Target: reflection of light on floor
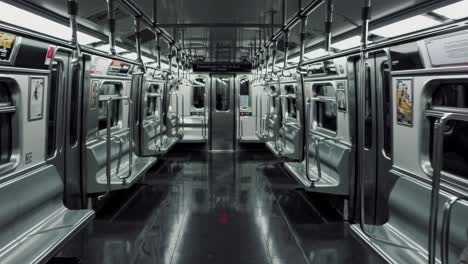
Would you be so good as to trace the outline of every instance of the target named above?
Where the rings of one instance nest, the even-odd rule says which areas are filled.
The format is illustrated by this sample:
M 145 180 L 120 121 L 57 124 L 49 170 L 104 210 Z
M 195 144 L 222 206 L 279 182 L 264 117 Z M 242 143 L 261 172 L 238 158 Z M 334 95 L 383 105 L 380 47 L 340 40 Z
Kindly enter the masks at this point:
M 175 254 L 177 248 L 180 248 L 180 243 L 183 243 L 183 241 L 179 242 L 179 238 L 183 237 L 186 232 L 187 226 L 186 222 L 187 223 L 190 219 L 191 214 L 190 213 L 186 213 L 185 202 L 182 198 L 182 203 L 181 207 L 183 213 L 179 216 L 181 216 L 179 232 L 175 232 L 177 231 L 176 225 L 174 225 L 173 231 L 171 234 L 171 239 L 173 239 L 174 243 L 173 250 L 172 255 L 170 256 L 166 255 L 166 259 L 163 263 L 178 263 L 179 254 Z M 183 186 L 182 190 L 185 190 L 184 185 L 185 182 L 182 182 L 182 186 Z M 167 258 L 168 256 L 169 258 L 168 260 Z
M 268 206 L 265 201 L 269 201 L 268 196 L 265 192 L 265 183 L 260 180 L 259 182 L 255 181 L 259 185 L 255 187 L 257 196 L 255 200 L 257 201 L 256 206 L 256 217 L 255 217 L 257 224 L 259 230 L 260 230 L 265 241 L 265 246 L 266 246 L 270 256 L 272 256 L 272 252 L 279 252 L 276 245 L 273 240 L 269 240 L 269 230 L 271 229 L 269 225 L 268 218 L 272 219 L 271 218 L 271 210 L 266 211 L 264 210 L 265 206 Z M 275 264 L 281 264 L 283 263 L 281 259 L 275 259 Z M 264 177 L 262 176 L 256 176 L 259 177 Z

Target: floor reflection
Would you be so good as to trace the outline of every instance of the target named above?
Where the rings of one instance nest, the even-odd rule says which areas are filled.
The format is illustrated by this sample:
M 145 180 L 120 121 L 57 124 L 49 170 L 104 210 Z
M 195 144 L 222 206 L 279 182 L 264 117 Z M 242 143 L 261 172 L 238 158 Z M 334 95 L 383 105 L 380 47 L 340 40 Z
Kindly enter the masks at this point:
M 113 201 L 100 211 L 92 225 L 78 236 L 61 254 L 79 257 L 85 263 L 113 264 L 118 263 L 165 263 L 169 264 L 202 263 L 291 264 L 310 263 L 380 263 L 369 252 L 347 234 L 344 224 L 325 224 L 318 213 L 308 207 L 296 190 L 298 184 L 282 170 L 279 162 L 266 153 L 216 154 L 194 153 L 175 153 L 169 156 L 163 164 L 150 170 L 137 187 L 122 193 L 120 198 Z M 363 260 L 362 256 L 371 256 L 367 262 Z

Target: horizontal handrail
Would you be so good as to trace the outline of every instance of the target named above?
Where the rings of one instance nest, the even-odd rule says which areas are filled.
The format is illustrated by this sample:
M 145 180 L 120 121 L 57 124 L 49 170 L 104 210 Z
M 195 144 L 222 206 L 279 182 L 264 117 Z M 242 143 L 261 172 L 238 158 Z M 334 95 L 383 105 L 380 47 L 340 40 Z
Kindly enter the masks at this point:
M 15 113 L 17 109 L 16 106 L 0 106 L 0 114 Z
M 442 107 L 436 106 L 438 107 L 432 107 L 431 109 L 427 110 L 426 111 L 426 116 L 431 117 L 442 117 L 444 114 L 449 113 L 464 115 L 468 115 L 468 108 L 448 107 Z
M 148 98 L 155 98 L 163 96 L 159 93 L 148 93 L 146 94 Z
M 311 98 L 311 101 L 316 102 L 332 103 L 336 103 L 336 98 L 334 97 L 322 96 L 319 96 Z

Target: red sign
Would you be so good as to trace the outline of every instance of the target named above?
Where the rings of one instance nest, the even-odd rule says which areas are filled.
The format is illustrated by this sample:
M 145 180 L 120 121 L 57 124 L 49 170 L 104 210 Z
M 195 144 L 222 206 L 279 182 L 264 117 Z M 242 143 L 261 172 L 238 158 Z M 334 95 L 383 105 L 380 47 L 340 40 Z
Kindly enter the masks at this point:
M 56 46 L 54 46 L 50 45 L 48 48 L 44 64 L 46 65 L 50 65 L 50 64 L 53 60 L 55 56 L 56 50 L 57 50 Z

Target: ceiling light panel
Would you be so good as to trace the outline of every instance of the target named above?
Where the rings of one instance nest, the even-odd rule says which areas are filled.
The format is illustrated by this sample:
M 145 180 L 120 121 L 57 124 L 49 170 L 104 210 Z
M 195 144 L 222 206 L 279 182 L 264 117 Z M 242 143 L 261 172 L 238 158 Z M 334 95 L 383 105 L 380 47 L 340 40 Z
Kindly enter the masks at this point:
M 463 0 L 447 6 L 437 9 L 433 11 L 435 13 L 449 18 L 454 20 L 463 18 L 468 17 L 468 0 Z
M 435 26 L 439 25 L 441 23 L 433 19 L 424 15 L 420 15 L 409 18 L 387 25 L 376 29 L 369 32 L 372 34 L 378 35 L 386 38 L 390 38 L 414 32 Z

